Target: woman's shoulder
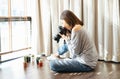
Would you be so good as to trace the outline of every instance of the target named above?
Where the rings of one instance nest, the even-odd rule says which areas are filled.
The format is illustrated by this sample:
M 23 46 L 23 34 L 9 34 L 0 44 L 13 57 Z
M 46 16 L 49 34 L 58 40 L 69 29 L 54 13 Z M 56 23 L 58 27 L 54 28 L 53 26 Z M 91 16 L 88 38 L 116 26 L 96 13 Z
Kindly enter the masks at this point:
M 72 30 L 72 32 L 76 32 L 82 30 L 84 27 L 80 25 L 75 25 Z

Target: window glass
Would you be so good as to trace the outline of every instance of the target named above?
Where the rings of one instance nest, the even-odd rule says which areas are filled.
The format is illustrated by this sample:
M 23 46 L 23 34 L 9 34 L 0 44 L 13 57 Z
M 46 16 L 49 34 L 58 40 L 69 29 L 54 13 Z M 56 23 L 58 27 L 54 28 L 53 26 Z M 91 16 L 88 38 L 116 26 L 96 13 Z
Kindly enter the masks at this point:
M 0 52 L 10 51 L 9 50 L 9 46 L 10 45 L 9 41 L 10 43 L 9 38 L 9 31 L 8 22 L 0 22 L 0 50 L 1 48 Z
M 0 0 L 0 17 L 3 16 L 8 16 L 8 0 Z

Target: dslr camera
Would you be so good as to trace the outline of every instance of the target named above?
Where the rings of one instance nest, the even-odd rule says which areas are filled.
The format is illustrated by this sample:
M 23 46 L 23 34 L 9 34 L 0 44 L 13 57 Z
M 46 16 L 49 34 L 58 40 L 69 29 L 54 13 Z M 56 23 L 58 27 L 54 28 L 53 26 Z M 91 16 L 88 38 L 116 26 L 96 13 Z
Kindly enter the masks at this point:
M 58 26 L 58 33 L 54 36 L 54 40 L 58 42 L 56 43 L 59 43 L 61 36 L 59 34 L 65 35 L 66 37 L 66 33 L 69 32 L 70 34 L 70 31 L 65 28 L 61 26 Z

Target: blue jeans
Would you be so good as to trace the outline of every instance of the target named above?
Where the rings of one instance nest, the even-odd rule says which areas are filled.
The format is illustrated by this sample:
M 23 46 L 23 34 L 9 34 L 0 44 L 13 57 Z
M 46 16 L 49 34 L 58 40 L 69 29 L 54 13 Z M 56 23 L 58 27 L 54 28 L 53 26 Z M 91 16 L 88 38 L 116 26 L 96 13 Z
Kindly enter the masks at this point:
M 50 66 L 51 70 L 52 70 L 56 72 L 86 72 L 94 70 L 90 67 L 77 61 L 76 59 L 57 59 L 55 60 L 50 60 Z M 61 55 L 68 51 L 68 48 L 66 44 L 64 44 L 64 45 L 58 48 L 58 52 L 60 56 Z

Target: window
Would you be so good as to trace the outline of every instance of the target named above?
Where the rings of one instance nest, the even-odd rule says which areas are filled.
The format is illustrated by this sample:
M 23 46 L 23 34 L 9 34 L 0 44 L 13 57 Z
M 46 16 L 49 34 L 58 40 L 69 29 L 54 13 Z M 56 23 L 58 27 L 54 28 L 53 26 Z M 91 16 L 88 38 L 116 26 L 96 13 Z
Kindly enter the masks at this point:
M 7 57 L 6 56 L 11 53 L 12 53 L 16 54 L 13 52 L 29 49 L 31 48 L 31 34 L 32 30 L 31 25 L 31 20 L 32 20 L 31 18 L 30 9 L 29 9 L 31 4 L 31 0 L 18 0 L 20 1 L 16 0 L 0 0 L 0 56 L 1 60 L 6 60 Z M 10 57 L 13 58 L 13 55 Z

